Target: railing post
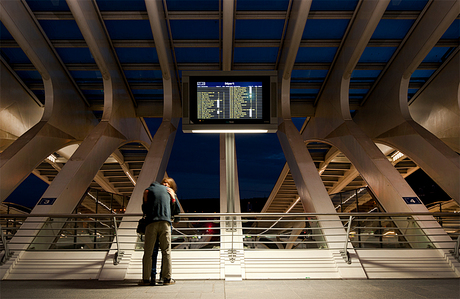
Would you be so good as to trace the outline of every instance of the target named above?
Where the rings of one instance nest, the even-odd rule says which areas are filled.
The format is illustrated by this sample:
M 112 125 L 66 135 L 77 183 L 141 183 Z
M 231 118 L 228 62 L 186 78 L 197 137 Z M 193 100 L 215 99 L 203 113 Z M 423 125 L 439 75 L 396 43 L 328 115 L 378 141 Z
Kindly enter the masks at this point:
M 452 252 L 455 258 L 456 259 L 460 261 L 460 251 L 459 253 L 460 247 L 460 234 L 457 238 L 457 241 L 453 252 Z
M 0 233 L 3 246 L 5 251 L 4 255 L 0 261 L 0 265 L 3 265 L 9 258 L 12 254 L 9 250 L 6 238 L 3 232 L 3 230 L 1 226 L 0 227 Z
M 116 241 L 117 247 L 117 251 L 114 256 L 113 260 L 113 264 L 117 266 L 120 262 L 124 253 L 124 252 L 120 250 L 120 247 L 118 234 L 117 221 L 116 216 L 113 217 L 114 223 L 114 229 Z
M 346 262 L 347 264 L 351 264 L 351 261 L 349 253 L 347 250 L 349 237 L 350 232 L 351 228 L 351 225 L 353 218 L 352 216 L 349 216 L 349 218 L 347 230 L 345 242 L 344 246 L 344 250 L 342 251 L 341 252 L 342 256 Z

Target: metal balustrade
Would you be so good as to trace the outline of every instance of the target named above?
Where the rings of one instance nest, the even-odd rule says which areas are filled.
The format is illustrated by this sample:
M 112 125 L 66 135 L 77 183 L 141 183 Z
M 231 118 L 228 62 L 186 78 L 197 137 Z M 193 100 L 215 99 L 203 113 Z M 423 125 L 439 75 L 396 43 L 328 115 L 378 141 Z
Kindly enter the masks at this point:
M 204 213 L 198 214 L 189 213 L 180 215 L 180 222 L 173 224 L 172 239 L 172 250 L 214 250 L 227 249 L 232 252 L 236 247 L 244 250 L 263 249 L 275 250 L 280 249 L 340 249 L 346 262 L 350 262 L 347 251 L 352 248 L 356 249 L 427 248 L 451 250 L 455 257 L 459 258 L 460 213 L 352 213 L 330 214 L 302 213 L 277 214 L 269 213 Z M 73 214 L 51 215 L 11 215 L 0 215 L 3 249 L 9 256 L 10 251 L 33 250 L 62 251 L 85 250 L 93 251 L 115 249 L 120 253 L 125 250 L 143 250 L 143 236 L 137 235 L 135 231 L 140 214 Z

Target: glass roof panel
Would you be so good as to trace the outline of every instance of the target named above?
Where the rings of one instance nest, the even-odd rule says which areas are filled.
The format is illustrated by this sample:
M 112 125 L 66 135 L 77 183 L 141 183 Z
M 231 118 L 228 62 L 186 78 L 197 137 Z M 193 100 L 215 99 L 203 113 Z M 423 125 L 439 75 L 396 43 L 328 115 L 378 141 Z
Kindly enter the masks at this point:
M 460 38 L 460 19 L 456 19 L 449 27 L 445 32 L 441 38 L 442 39 L 456 39 Z
M 79 81 L 85 80 L 94 82 L 95 80 L 103 82 L 102 81 L 102 75 L 100 71 L 98 70 L 96 71 L 69 71 L 73 78 Z
M 1 50 L 1 54 L 5 61 L 10 64 L 21 63 L 32 63 L 21 48 L 2 48 Z
M 294 95 L 303 95 L 301 94 L 310 95 L 314 95 L 318 94 L 319 90 L 320 89 L 290 89 L 290 93 Z
M 328 70 L 293 70 L 291 74 L 291 78 L 294 80 L 299 80 L 321 78 L 321 79 L 325 78 L 328 72 Z
M 70 10 L 65 0 L 25 0 L 32 11 L 70 11 Z
M 351 11 L 355 10 L 356 6 L 357 6 L 358 0 L 330 0 L 326 1 L 314 0 L 311 5 L 311 10 L 314 11 L 338 11 L 340 10 Z
M 41 26 L 45 32 L 48 38 L 52 40 L 59 39 L 64 40 L 62 39 L 70 40 L 83 39 L 83 36 L 75 20 L 40 20 L 39 22 Z
M 157 49 L 149 47 L 147 48 L 125 48 L 117 47 L 115 49 L 119 59 L 120 63 L 158 63 L 159 61 L 156 50 Z
M 249 48 L 245 47 L 236 47 L 234 50 L 234 63 L 249 63 L 253 62 L 260 63 L 275 63 L 277 56 L 278 52 L 278 48 L 271 48 L 253 47 Z
M 372 78 L 374 79 L 378 77 L 381 72 L 381 70 L 354 70 L 352 73 L 351 77 L 352 79 L 357 78 Z
M 91 54 L 89 48 L 56 48 L 57 53 L 65 64 L 70 63 L 95 63 L 94 59 Z
M 219 63 L 220 57 L 219 48 L 175 48 L 176 59 L 178 63 L 201 63 L 199 62 L 207 63 L 214 62 Z
M 236 2 L 236 10 L 239 11 L 284 11 L 288 10 L 289 0 L 239 0 L 237 1 Z
M 166 0 L 166 3 L 168 11 L 219 11 L 219 4 L 220 0 Z
M 403 11 L 418 11 L 422 10 L 425 6 L 427 4 L 428 0 L 391 0 L 387 8 L 387 10 L 398 11 L 398 10 Z
M 16 71 L 17 75 L 26 83 L 28 82 L 26 81 L 31 81 L 42 80 L 42 78 L 39 72 L 37 71 Z
M 106 20 L 104 22 L 111 38 L 116 40 L 120 39 L 129 40 L 144 39 L 153 40 L 153 36 L 149 20 Z
M 125 77 L 129 80 L 134 79 L 138 81 L 162 81 L 162 74 L 161 70 L 126 70 L 124 71 Z
M 350 95 L 354 94 L 352 95 L 364 95 L 368 93 L 369 89 L 356 89 L 350 88 L 349 93 Z
M 337 48 L 335 47 L 300 47 L 298 51 L 295 63 L 318 62 L 332 62 L 332 61 L 337 50 Z
M 163 89 L 137 89 L 133 88 L 132 90 L 133 94 L 140 95 L 163 95 Z
M 428 78 L 436 71 L 434 70 L 415 70 L 412 75 L 411 78 Z
M 145 1 L 143 0 L 96 0 L 97 6 L 98 6 L 100 11 L 146 11 Z
M 368 62 L 388 62 L 388 61 L 396 50 L 396 47 L 366 47 L 366 48 L 360 58 L 359 62 L 363 63 Z
M 236 20 L 235 25 L 235 40 L 242 39 L 281 39 L 283 31 L 284 24 L 285 20 L 247 20 Z
M 0 20 L 0 39 L 3 40 L 12 40 L 14 39 L 7 29 L 6 28 Z M 0 42 L 0 46 L 1 48 L 1 44 Z
M 436 62 L 441 63 L 445 61 L 445 60 L 453 50 L 455 48 L 447 47 L 434 47 L 425 58 L 422 62 Z
M 104 93 L 102 89 L 87 89 L 82 92 L 86 95 L 103 95 Z
M 416 20 L 404 19 L 381 19 L 371 38 L 372 39 L 403 39 L 415 21 Z
M 345 32 L 349 22 L 349 20 L 345 19 L 308 19 L 303 34 L 302 39 L 341 39 Z
M 191 40 L 193 39 L 198 40 L 202 40 L 219 39 L 219 20 L 170 20 L 172 38 L 177 39 Z

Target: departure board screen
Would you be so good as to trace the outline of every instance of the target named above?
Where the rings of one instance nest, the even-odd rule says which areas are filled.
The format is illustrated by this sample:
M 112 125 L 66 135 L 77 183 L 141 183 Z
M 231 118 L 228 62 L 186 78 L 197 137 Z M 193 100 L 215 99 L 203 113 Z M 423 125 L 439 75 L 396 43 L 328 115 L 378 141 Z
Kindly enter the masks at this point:
M 214 81 L 196 81 L 196 93 L 197 97 L 196 116 L 198 122 L 206 120 L 240 120 L 263 119 L 263 94 L 262 81 L 246 82 L 224 81 L 220 82 Z
M 183 93 L 183 132 L 220 128 L 230 130 L 241 129 L 268 128 L 271 132 L 276 131 L 278 123 L 277 114 L 277 90 L 276 86 L 277 80 L 276 72 L 248 71 L 202 71 L 186 72 L 182 73 Z

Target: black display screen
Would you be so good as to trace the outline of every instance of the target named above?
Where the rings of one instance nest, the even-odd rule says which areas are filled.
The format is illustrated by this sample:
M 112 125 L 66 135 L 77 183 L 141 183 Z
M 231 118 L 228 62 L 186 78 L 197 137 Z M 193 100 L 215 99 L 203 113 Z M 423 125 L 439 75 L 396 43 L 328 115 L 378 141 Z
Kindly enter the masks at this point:
M 198 76 L 196 77 L 190 77 L 190 122 L 196 124 L 229 124 L 233 123 L 246 124 L 257 124 L 270 123 L 270 78 L 265 76 L 237 77 L 226 77 Z

